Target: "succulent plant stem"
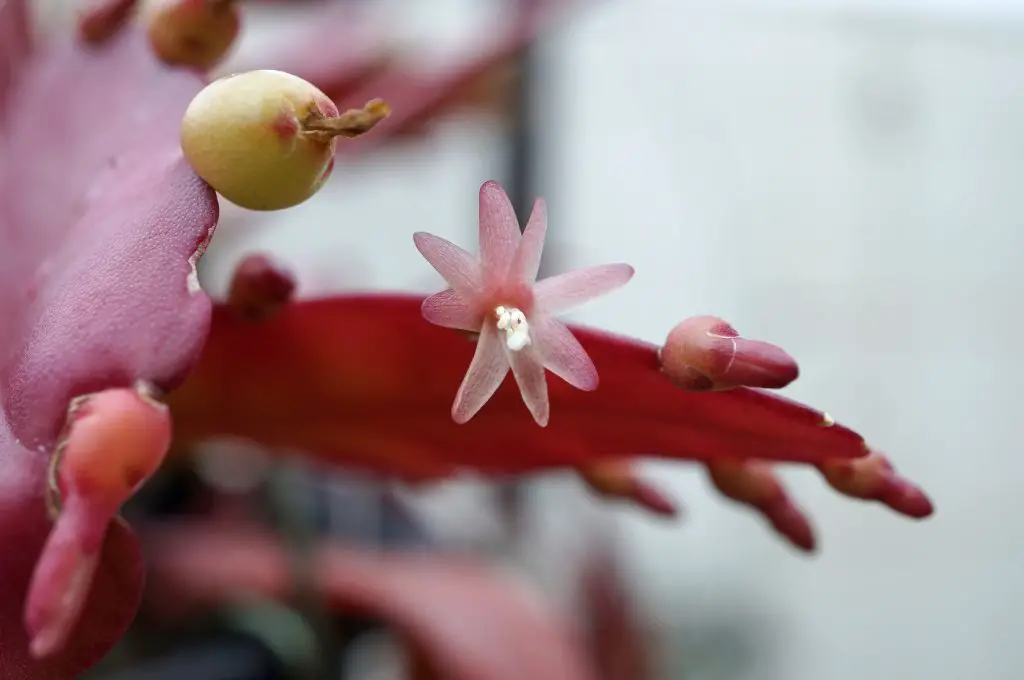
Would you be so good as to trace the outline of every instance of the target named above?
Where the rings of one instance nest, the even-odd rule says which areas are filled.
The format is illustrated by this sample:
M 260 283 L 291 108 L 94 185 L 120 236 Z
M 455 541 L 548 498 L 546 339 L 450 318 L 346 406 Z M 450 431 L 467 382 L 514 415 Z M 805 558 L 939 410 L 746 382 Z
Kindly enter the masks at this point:
M 335 117 L 326 118 L 320 117 L 311 117 L 301 122 L 302 133 L 307 136 L 321 139 L 325 141 L 337 137 L 356 138 L 368 132 L 391 114 L 391 107 L 383 99 L 373 99 L 365 104 L 362 108 L 348 110 Z

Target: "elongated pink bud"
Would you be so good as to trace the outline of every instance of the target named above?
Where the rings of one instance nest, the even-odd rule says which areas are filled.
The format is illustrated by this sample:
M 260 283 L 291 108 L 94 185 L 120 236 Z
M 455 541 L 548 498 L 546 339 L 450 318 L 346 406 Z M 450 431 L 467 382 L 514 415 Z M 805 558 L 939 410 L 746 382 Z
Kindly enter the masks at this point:
M 126 24 L 136 4 L 136 0 L 92 0 L 80 13 L 78 19 L 78 31 L 80 39 L 89 44 L 97 44 L 108 40 Z
M 295 278 L 291 272 L 278 265 L 265 255 L 256 254 L 246 257 L 235 270 L 228 293 L 227 306 L 240 318 L 253 322 L 262 321 L 270 318 L 292 299 L 296 288 Z
M 904 515 L 918 519 L 930 516 L 933 512 L 933 506 L 930 500 L 921 489 L 898 474 L 885 455 L 873 450 L 869 456 L 859 459 L 824 463 L 818 466 L 829 485 L 839 492 L 850 497 L 879 502 Z
M 713 316 L 700 316 L 690 318 L 680 323 L 670 332 L 660 355 L 663 370 L 675 383 L 684 389 L 697 391 L 727 389 L 739 386 L 770 388 L 782 388 L 798 377 L 797 363 L 782 349 L 770 343 L 742 338 L 726 321 Z
M 669 517 L 677 516 L 679 511 L 675 503 L 663 492 L 643 479 L 636 471 L 630 461 L 611 460 L 590 465 L 577 471 L 582 480 L 595 492 L 606 497 L 631 501 L 656 514 Z
M 36 566 L 26 599 L 25 622 L 31 641 L 31 653 L 38 658 L 49 656 L 62 648 L 77 623 L 93 581 L 109 525 L 124 502 L 159 468 L 170 445 L 171 432 L 169 409 L 149 396 L 145 385 L 135 389 L 111 389 L 76 399 L 69 408 L 67 429 L 56 451 L 50 482 L 51 512 L 56 513 L 55 524 Z
M 727 497 L 756 509 L 770 522 L 777 532 L 786 538 L 797 548 L 809 552 L 815 548 L 815 537 L 809 520 L 790 498 L 775 474 L 766 464 L 754 461 L 738 462 L 709 462 L 707 468 L 711 481 Z

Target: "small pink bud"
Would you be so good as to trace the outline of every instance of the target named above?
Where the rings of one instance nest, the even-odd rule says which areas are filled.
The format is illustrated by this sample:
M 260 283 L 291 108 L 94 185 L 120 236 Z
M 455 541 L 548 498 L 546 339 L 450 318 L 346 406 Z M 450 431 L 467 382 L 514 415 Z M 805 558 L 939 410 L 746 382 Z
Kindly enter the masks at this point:
M 269 257 L 262 255 L 250 255 L 243 260 L 235 270 L 230 286 L 227 301 L 228 307 L 238 316 L 246 321 L 257 322 L 271 318 L 293 299 L 296 286 L 295 278 L 291 272 L 272 261 Z
M 589 465 L 577 471 L 582 480 L 595 492 L 603 496 L 631 501 L 656 514 L 668 517 L 677 516 L 679 511 L 675 503 L 663 492 L 641 478 L 628 461 L 611 460 Z
M 146 387 L 135 389 L 112 389 L 75 399 L 69 409 L 66 431 L 56 451 L 50 479 L 51 511 L 56 514 L 55 523 L 35 569 L 26 599 L 25 622 L 31 641 L 31 653 L 38 658 L 49 656 L 62 648 L 80 617 L 99 563 L 107 530 L 122 504 L 159 468 L 170 445 L 171 431 L 169 409 L 151 398 Z
M 780 348 L 769 343 L 742 338 L 726 321 L 713 316 L 699 316 L 690 318 L 680 323 L 670 332 L 660 355 L 663 371 L 677 384 L 684 389 L 698 391 L 733 388 L 739 386 L 778 388 L 786 386 L 798 377 L 797 363 Z
M 885 456 L 879 452 L 873 451 L 864 458 L 820 464 L 819 468 L 829 485 L 844 495 L 855 498 L 877 501 L 904 515 L 915 518 L 924 518 L 933 514 L 933 506 L 930 500 L 919 487 L 899 475 Z
M 125 501 L 159 468 L 170 445 L 171 427 L 168 408 L 145 393 L 145 387 L 112 389 L 86 396 L 75 401 L 69 411 L 69 426 L 59 462 L 58 476 L 62 493 L 90 498 L 117 499 L 117 507 Z
M 750 506 L 761 512 L 777 531 L 799 549 L 809 552 L 815 548 L 815 539 L 810 522 L 790 498 L 775 474 L 766 464 L 752 461 L 742 462 L 709 462 L 707 468 L 712 482 L 724 495 L 736 501 Z

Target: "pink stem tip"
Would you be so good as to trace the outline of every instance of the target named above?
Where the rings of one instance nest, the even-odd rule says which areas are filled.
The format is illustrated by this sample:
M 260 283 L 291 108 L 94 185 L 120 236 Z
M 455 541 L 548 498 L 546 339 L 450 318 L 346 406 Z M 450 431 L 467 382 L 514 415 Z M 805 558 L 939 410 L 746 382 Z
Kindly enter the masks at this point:
M 25 608 L 25 624 L 31 639 L 31 654 L 40 659 L 61 650 L 79 619 L 95 576 L 108 528 L 121 506 L 160 466 L 170 445 L 171 431 L 169 409 L 152 396 L 153 388 L 141 382 L 134 388 L 112 389 L 77 398 L 69 406 L 66 428 L 53 454 L 48 492 L 49 509 L 55 523 L 37 564 L 30 585 Z

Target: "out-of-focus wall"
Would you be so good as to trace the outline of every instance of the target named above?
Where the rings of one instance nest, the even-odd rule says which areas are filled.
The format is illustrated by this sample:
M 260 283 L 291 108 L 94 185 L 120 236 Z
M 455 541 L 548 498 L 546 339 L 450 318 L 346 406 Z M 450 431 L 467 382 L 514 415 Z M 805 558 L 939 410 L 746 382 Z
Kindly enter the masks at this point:
M 632 285 L 575 315 L 575 319 L 659 341 L 676 321 L 693 314 L 714 313 L 731 320 L 744 334 L 780 343 L 799 359 L 804 374 L 786 393 L 819 406 L 864 433 L 933 494 L 939 513 L 921 526 L 829 493 L 814 475 L 794 472 L 790 479 L 820 529 L 821 554 L 811 559 L 796 556 L 747 513 L 715 498 L 698 472 L 658 464 L 651 471 L 676 490 L 689 508 L 685 522 L 670 526 L 621 510 L 637 586 L 667 632 L 666 661 L 685 654 L 689 676 L 675 670 L 665 677 L 767 680 L 941 680 L 1018 678 L 1024 662 L 1024 523 L 1019 493 L 1024 467 L 1017 429 L 1024 367 L 1018 344 L 1024 275 L 1018 270 L 1024 236 L 1024 12 L 1017 2 L 789 3 L 730 3 L 731 10 L 675 0 L 604 0 L 548 44 L 547 121 L 539 188 L 549 197 L 552 241 L 566 267 L 624 259 L 639 269 Z M 439 282 L 411 245 L 411 231 L 425 229 L 472 244 L 476 186 L 502 171 L 492 130 L 452 123 L 421 149 L 391 151 L 353 168 L 339 168 L 330 189 L 298 209 L 263 219 L 244 235 L 227 225 L 206 259 L 207 286 L 221 290 L 233 261 L 253 248 L 269 248 L 305 270 L 306 294 L 351 287 L 435 289 Z M 458 33 L 470 1 L 391 4 L 412 25 Z M 539 546 L 572 537 L 571 519 L 558 511 L 565 485 L 544 487 Z M 738 630 L 722 637 L 721 658 L 744 657 L 728 673 L 701 655 L 701 630 Z
M 803 376 L 787 393 L 815 404 L 860 430 L 931 491 L 939 509 L 934 519 L 918 526 L 830 494 L 813 475 L 793 475 L 794 485 L 816 518 L 822 541 L 820 558 L 808 560 L 792 555 L 753 521 L 710 500 L 702 480 L 680 475 L 676 485 L 693 510 L 684 527 L 665 529 L 628 515 L 640 579 L 664 617 L 717 618 L 722 602 L 771 626 L 765 653 L 744 678 L 785 680 L 889 678 L 1018 678 L 1024 655 L 1015 638 L 1024 630 L 1024 524 L 1018 486 L 1024 475 L 1017 420 L 1024 363 L 1017 349 L 1024 278 L 1017 264 L 1024 250 L 1024 23 L 997 14 L 987 17 L 872 12 L 697 12 L 662 1 L 604 7 L 568 34 L 560 66 L 561 140 L 553 182 L 555 224 L 570 230 L 574 263 L 625 257 L 639 266 L 635 284 L 580 316 L 657 340 L 677 317 L 707 311 L 725 316 L 746 334 L 779 342 L 800 360 Z M 616 112 L 637 117 L 635 133 L 607 123 Z

